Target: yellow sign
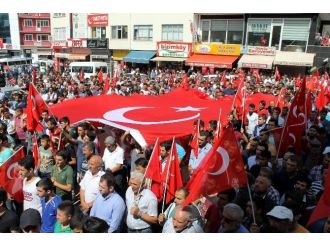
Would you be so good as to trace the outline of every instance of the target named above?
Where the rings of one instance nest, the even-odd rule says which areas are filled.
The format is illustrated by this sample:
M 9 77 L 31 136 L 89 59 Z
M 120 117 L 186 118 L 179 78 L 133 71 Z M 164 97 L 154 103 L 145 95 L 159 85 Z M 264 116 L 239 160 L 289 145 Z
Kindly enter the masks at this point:
M 195 44 L 194 47 L 194 53 L 199 54 L 207 54 L 220 55 L 239 56 L 240 54 L 240 45 L 238 44 L 211 44 L 205 43 L 207 44 L 200 43 L 202 44 Z

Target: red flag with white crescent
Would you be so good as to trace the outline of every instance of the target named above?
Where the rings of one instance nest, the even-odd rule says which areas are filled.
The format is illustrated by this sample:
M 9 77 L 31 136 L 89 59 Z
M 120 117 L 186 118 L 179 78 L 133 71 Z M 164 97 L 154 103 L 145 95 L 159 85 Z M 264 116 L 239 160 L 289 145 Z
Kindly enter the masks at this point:
M 290 110 L 287 119 L 285 123 L 280 145 L 278 153 L 279 153 L 279 158 L 283 156 L 289 146 L 294 146 L 297 153 L 299 156 L 301 152 L 301 139 L 303 131 L 306 129 L 307 120 L 306 111 L 306 76 L 299 90 L 295 96 L 293 101 L 290 107 Z
M 24 156 L 25 156 L 23 147 L 22 147 L 16 151 L 11 157 L 0 166 L 0 186 L 8 193 L 18 202 L 22 203 L 24 199 L 23 194 L 23 178 L 19 175 L 18 166 L 18 161 L 24 158 Z
M 185 206 L 198 199 L 202 196 L 214 194 L 231 188 L 236 188 L 247 183 L 247 174 L 244 168 L 244 164 L 235 137 L 234 130 L 230 124 L 227 128 L 222 131 L 220 139 L 216 139 L 212 148 L 205 156 L 202 160 L 198 168 L 194 172 L 190 180 L 186 186 L 190 192 L 184 203 Z

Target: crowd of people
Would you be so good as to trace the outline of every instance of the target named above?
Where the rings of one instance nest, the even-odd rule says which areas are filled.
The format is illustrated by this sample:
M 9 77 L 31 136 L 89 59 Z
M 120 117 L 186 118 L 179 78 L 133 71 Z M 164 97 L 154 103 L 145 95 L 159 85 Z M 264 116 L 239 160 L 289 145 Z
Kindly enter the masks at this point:
M 7 79 L 14 78 L 14 82 L 21 90 L 8 96 L 0 92 L 1 123 L 0 128 L 0 167 L 22 145 L 28 155 L 18 162 L 19 173 L 23 178 L 24 203 L 18 203 L 5 190 L 0 188 L 0 232 L 86 233 L 107 232 L 149 233 L 153 232 L 174 233 L 246 233 L 281 232 L 285 233 L 330 232 L 330 215 L 307 226 L 308 221 L 325 188 L 325 180 L 330 162 L 330 103 L 321 111 L 313 110 L 308 119 L 308 128 L 303 136 L 302 155 L 297 155 L 297 150 L 288 146 L 283 158 L 278 158 L 278 151 L 269 130 L 284 125 L 290 105 L 297 91 L 294 77 L 284 75 L 276 80 L 274 73 L 264 72 L 257 75 L 247 70 L 244 79 L 248 94 L 261 93 L 279 96 L 282 88 L 286 88 L 282 108 L 272 103 L 267 108 L 262 100 L 258 105 L 250 104 L 248 111 L 241 120 L 234 108 L 228 115 L 228 121 L 232 124 L 248 176 L 249 187 L 245 185 L 203 197 L 187 206 L 183 205 L 190 192 L 184 186 L 176 190 L 174 200 L 162 210 L 161 203 L 150 189 L 152 182 L 144 177 L 153 146 L 141 147 L 128 132 L 112 127 L 86 122 L 71 126 L 69 117 L 57 118 L 47 111 L 42 112 L 40 119 L 42 129 L 37 130 L 38 144 L 38 164 L 32 154 L 32 136 L 26 129 L 26 99 L 29 84 L 34 80 L 32 69 L 27 69 L 17 74 L 6 70 Z M 80 81 L 79 74 L 71 76 L 67 71 L 58 72 L 49 68 L 45 74 L 38 74 L 35 85 L 45 102 L 49 105 L 84 97 L 91 97 L 101 94 L 115 94 L 125 96 L 136 94 L 156 96 L 168 93 L 174 89 L 182 86 L 183 76 L 188 74 L 188 87 L 199 90 L 210 98 L 215 100 L 227 95 L 235 95 L 237 90 L 237 79 L 240 72 L 234 69 L 224 74 L 216 70 L 218 76 L 210 78 L 192 70 L 185 71 L 180 68 L 147 69 L 119 69 L 116 79 L 112 81 L 108 91 L 104 93 L 104 84 L 97 75 Z M 184 184 L 187 183 L 205 155 L 211 149 L 217 126 L 217 119 L 205 124 L 202 120 L 194 124 L 199 125 L 198 146 L 198 159 L 189 148 L 176 143 Z M 164 165 L 170 156 L 171 142 L 162 142 L 160 146 L 160 163 Z M 320 81 L 325 82 L 323 74 Z

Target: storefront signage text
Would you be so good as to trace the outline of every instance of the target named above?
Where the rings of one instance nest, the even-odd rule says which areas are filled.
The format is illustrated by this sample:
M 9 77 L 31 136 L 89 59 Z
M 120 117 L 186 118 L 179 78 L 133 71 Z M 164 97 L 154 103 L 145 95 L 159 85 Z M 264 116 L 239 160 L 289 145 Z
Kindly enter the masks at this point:
M 88 15 L 88 26 L 93 27 L 103 27 L 108 26 L 108 14 L 94 14 L 92 15 Z
M 235 56 L 239 56 L 240 54 L 240 45 L 236 44 L 196 44 L 194 47 L 194 53 L 199 54 L 205 54 L 222 55 Z
M 247 54 L 254 55 L 260 55 L 271 56 L 275 56 L 276 54 L 276 49 L 275 47 L 271 47 L 255 46 L 248 46 Z
M 93 49 L 108 49 L 108 39 L 87 39 L 87 47 Z
M 178 57 L 185 58 L 189 57 L 190 54 L 192 50 L 192 44 L 190 43 L 176 42 L 178 43 L 172 42 L 157 42 L 157 55 L 163 57 Z

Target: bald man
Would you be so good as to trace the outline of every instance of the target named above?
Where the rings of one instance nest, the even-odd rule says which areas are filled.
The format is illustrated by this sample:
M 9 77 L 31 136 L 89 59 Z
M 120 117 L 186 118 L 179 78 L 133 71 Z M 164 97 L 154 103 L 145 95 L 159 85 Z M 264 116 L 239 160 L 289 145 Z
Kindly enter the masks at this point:
M 103 160 L 102 162 L 102 157 L 98 155 L 94 155 L 89 159 L 88 164 L 88 170 L 80 183 L 80 199 L 82 211 L 86 214 L 89 214 L 89 212 L 93 205 L 94 200 L 99 191 L 99 184 L 101 176 L 105 173 L 105 172 L 101 170 L 102 168 Z
M 182 206 L 177 206 L 173 218 L 167 220 L 163 228 L 162 234 L 163 233 L 203 233 L 202 229 L 196 220 L 193 220 L 192 211 L 191 206 L 189 206 L 182 208 Z

